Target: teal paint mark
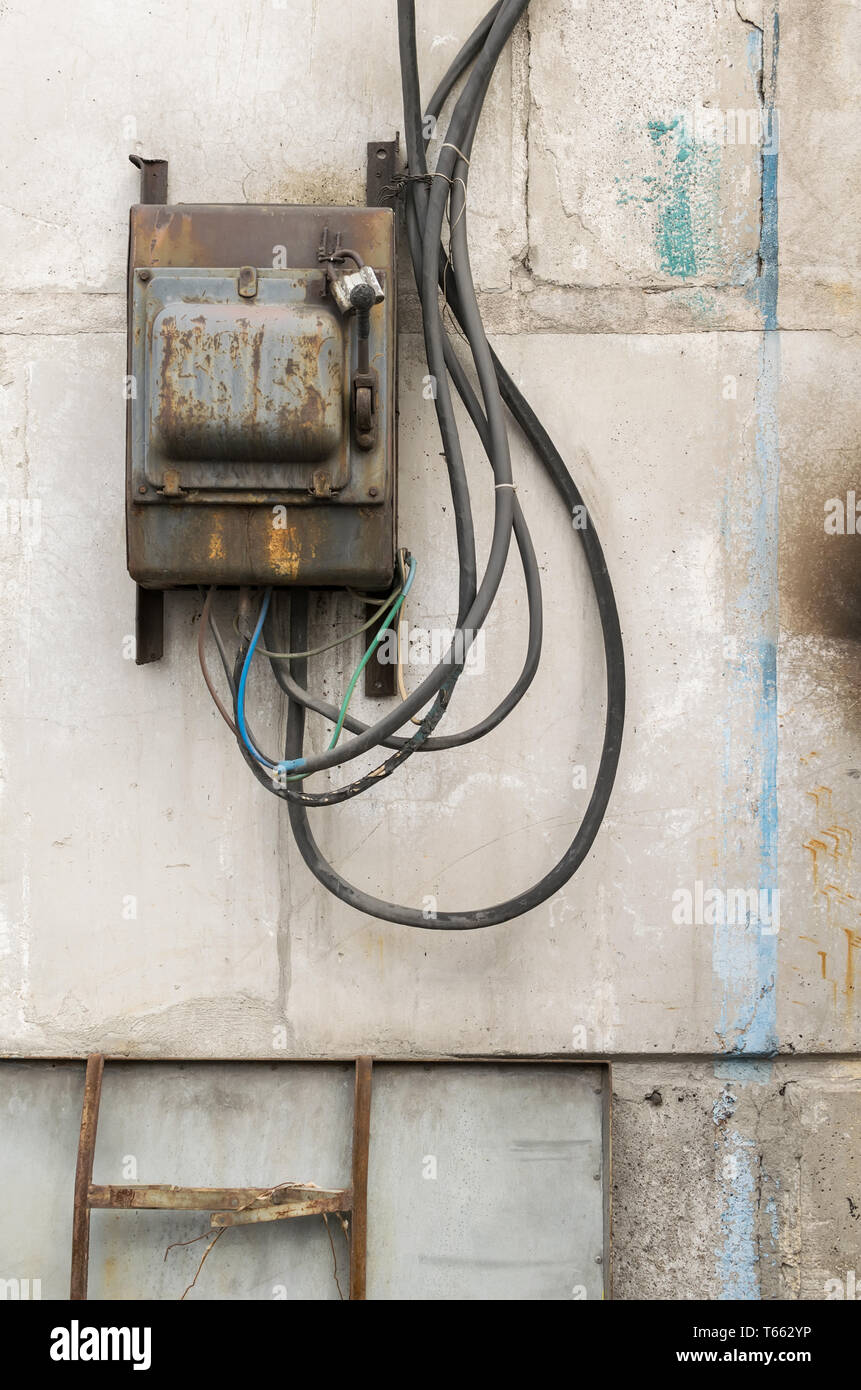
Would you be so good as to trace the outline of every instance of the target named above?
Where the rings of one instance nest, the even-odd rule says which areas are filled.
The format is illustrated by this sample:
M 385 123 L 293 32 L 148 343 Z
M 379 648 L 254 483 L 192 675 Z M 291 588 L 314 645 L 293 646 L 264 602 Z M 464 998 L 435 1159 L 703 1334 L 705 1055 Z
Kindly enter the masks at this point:
M 680 116 L 671 120 L 653 120 L 647 123 L 648 136 L 654 149 L 655 171 L 633 179 L 631 175 L 616 176 L 617 205 L 656 209 L 650 213 L 655 225 L 655 245 L 660 267 L 667 274 L 684 280 L 717 268 L 720 258 L 716 241 L 720 218 L 720 150 L 714 145 L 691 137 L 686 117 Z
M 777 708 L 778 579 L 777 571 L 779 452 L 778 401 L 780 346 L 778 331 L 778 152 L 776 139 L 766 138 L 761 152 L 761 215 L 757 276 L 746 292 L 759 309 L 762 326 L 756 386 L 753 465 L 744 479 L 729 479 L 722 508 L 725 552 L 732 564 L 728 626 L 738 636 L 739 648 L 727 666 L 727 710 L 723 752 L 723 824 L 722 871 L 726 883 L 756 860 L 758 883 L 749 885 L 773 893 L 778 889 Z M 749 913 L 743 923 L 717 923 L 713 941 L 713 967 L 719 992 L 717 1036 L 732 1055 L 715 1067 L 716 1074 L 737 1084 L 763 1085 L 769 1080 L 770 1063 L 743 1058 L 772 1056 L 778 1047 L 776 1005 L 777 935 L 766 934 Z M 723 1146 L 721 1244 L 717 1254 L 717 1273 L 723 1299 L 760 1298 L 760 1232 L 757 1217 L 757 1174 L 760 1161 L 752 1143 L 720 1126 L 716 1149 Z M 779 19 L 775 0 L 768 26 L 772 60 L 765 74 L 763 33 L 757 30 L 748 37 L 748 62 L 761 87 L 764 131 L 769 134 L 776 129 L 774 103 L 779 45 Z M 765 1257 L 774 1263 L 779 1231 L 776 1199 L 771 1197 L 763 1210 L 769 1219 L 771 1251 Z
M 682 280 L 695 276 L 713 263 L 720 174 L 720 155 L 717 148 L 692 140 L 684 117 L 668 121 L 650 121 L 647 127 L 650 138 L 657 151 L 661 169 L 660 190 L 655 199 L 659 204 L 656 244 L 661 270 Z
M 690 182 L 692 169 L 691 148 L 684 128 L 677 119 L 669 122 L 655 121 L 649 122 L 647 127 L 653 144 L 658 145 L 663 138 L 676 132 L 676 149 L 668 188 L 659 216 L 657 247 L 662 271 L 684 279 L 697 274 L 697 268 L 691 212 Z
M 680 118 L 675 118 L 668 122 L 657 120 L 648 123 L 647 128 L 653 143 L 657 143 L 659 139 L 673 131 L 678 129 L 680 125 Z
M 690 292 L 688 303 L 700 313 L 705 318 L 713 316 L 718 306 L 717 301 L 714 295 L 706 292 L 700 289 Z

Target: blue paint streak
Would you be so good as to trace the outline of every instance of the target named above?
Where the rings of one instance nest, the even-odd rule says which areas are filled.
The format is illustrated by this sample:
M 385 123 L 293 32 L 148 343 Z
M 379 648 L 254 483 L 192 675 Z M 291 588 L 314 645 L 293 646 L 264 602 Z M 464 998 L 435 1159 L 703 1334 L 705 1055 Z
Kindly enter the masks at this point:
M 745 817 L 753 819 L 758 839 L 759 883 L 748 885 L 772 894 L 778 889 L 777 716 L 777 545 L 779 464 L 778 397 L 780 354 L 777 330 L 778 262 L 777 146 L 766 139 L 762 149 L 761 226 L 759 253 L 761 272 L 750 292 L 760 308 L 763 330 L 760 346 L 756 398 L 755 467 L 742 496 L 726 496 L 723 523 L 727 547 L 744 569 L 747 583 L 735 599 L 736 628 L 745 634 L 742 649 L 728 669 L 729 704 L 722 762 L 724 782 L 724 874 L 741 858 L 740 834 Z M 716 1033 L 735 1055 L 774 1053 L 777 1047 L 775 972 L 778 940 L 748 919 L 744 924 L 718 923 L 713 940 L 713 966 L 723 991 Z M 773 14 L 773 50 L 768 83 L 763 83 L 764 132 L 774 126 L 774 101 L 780 21 Z M 757 31 L 749 37 L 748 58 L 759 75 L 763 62 L 762 35 Z
M 764 329 L 768 332 L 777 331 L 778 275 L 778 215 L 777 196 L 778 152 L 762 152 L 762 220 L 760 250 L 762 258 L 762 273 L 759 279 L 759 297 L 763 318 Z
M 756 1195 L 755 1158 L 752 1141 L 745 1139 L 735 1130 L 725 1137 L 725 1161 L 732 1160 L 735 1175 L 727 1192 L 721 1219 L 723 1245 L 716 1251 L 721 1288 L 719 1299 L 723 1301 L 733 1300 L 756 1301 L 760 1296 L 757 1267 Z
M 750 1084 L 763 1085 L 769 1081 L 772 1073 L 772 1065 L 770 1061 L 759 1061 L 752 1059 L 727 1058 L 727 1060 L 716 1062 L 714 1066 L 714 1074 L 717 1079 L 738 1085 L 746 1085 Z
M 774 102 L 779 44 L 779 21 L 776 2 L 772 19 L 772 56 L 769 76 L 764 75 L 762 34 L 750 34 L 747 59 L 758 77 L 762 72 L 764 142 L 761 157 L 761 221 L 758 277 L 749 292 L 760 311 L 762 327 L 756 394 L 755 470 L 744 497 L 726 495 L 723 531 L 748 580 L 736 601 L 736 625 L 748 635 L 738 659 L 728 665 L 729 702 L 723 756 L 724 792 L 724 860 L 727 867 L 743 861 L 744 815 L 756 825 L 760 888 L 773 892 L 778 888 L 777 691 L 778 590 L 777 575 L 779 440 L 777 408 L 780 361 L 778 326 L 778 155 Z M 715 928 L 712 965 L 722 990 L 717 1034 L 732 1050 L 726 1061 L 715 1064 L 716 1076 L 734 1084 L 766 1084 L 771 1064 L 742 1059 L 747 1055 L 770 1056 L 778 1047 L 776 1004 L 777 935 L 767 935 L 749 918 L 742 926 L 722 923 Z M 723 1239 L 716 1256 L 722 1299 L 756 1299 L 760 1298 L 754 1143 L 724 1129 L 735 1100 L 726 1087 L 715 1112 L 716 1150 L 724 1153 L 721 1226 Z M 776 1203 L 768 1208 L 773 1243 L 778 1240 Z M 740 503 L 750 504 L 749 519 L 740 515 Z

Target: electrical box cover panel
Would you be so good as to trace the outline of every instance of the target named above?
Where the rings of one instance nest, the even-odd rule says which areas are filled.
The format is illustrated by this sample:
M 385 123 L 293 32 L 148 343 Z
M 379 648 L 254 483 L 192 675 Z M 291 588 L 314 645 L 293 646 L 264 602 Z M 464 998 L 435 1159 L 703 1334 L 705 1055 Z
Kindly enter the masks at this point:
M 129 389 L 127 451 L 127 528 L 129 573 L 143 586 L 277 584 L 388 587 L 395 557 L 395 281 L 393 213 L 388 209 L 257 206 L 140 205 L 132 208 L 129 279 Z M 365 362 L 361 360 L 358 313 L 345 313 L 332 291 L 330 276 L 354 271 L 352 262 L 324 260 L 339 247 L 350 248 L 373 270 L 384 297 L 367 311 Z

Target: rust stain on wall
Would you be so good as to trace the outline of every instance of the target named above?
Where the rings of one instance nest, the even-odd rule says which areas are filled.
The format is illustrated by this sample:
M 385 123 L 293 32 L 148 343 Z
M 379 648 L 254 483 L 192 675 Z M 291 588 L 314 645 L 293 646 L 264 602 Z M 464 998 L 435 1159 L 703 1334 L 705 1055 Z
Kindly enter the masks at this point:
M 830 1002 L 835 1009 L 842 994 L 848 1022 L 854 1014 L 856 990 L 856 952 L 861 942 L 861 901 L 853 890 L 855 886 L 853 861 L 854 837 L 851 828 L 836 822 L 833 805 L 833 788 L 822 785 L 807 793 L 815 805 L 816 828 L 802 846 L 810 856 L 814 907 L 819 926 L 813 928 L 811 935 L 801 935 L 798 939 L 814 946 L 818 962 L 817 976 L 828 985 Z M 829 976 L 829 962 L 845 961 L 844 967 L 832 965 L 833 974 Z

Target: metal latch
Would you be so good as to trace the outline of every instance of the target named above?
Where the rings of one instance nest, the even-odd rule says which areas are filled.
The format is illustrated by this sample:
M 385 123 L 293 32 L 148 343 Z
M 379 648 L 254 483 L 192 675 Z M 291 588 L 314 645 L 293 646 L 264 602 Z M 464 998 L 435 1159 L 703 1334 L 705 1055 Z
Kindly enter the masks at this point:
M 372 268 L 364 265 L 351 273 L 342 275 L 333 275 L 330 284 L 332 295 L 342 313 L 349 314 L 361 306 L 367 309 L 383 302 L 385 295 Z
M 178 470 L 174 468 L 165 468 L 163 476 L 163 484 L 162 495 L 168 498 L 180 498 L 183 494 L 183 490 L 180 484 L 180 475 Z
M 240 268 L 238 278 L 238 293 L 241 297 L 248 298 L 253 298 L 257 295 L 258 289 L 258 277 L 256 268 L 251 266 L 244 266 Z

